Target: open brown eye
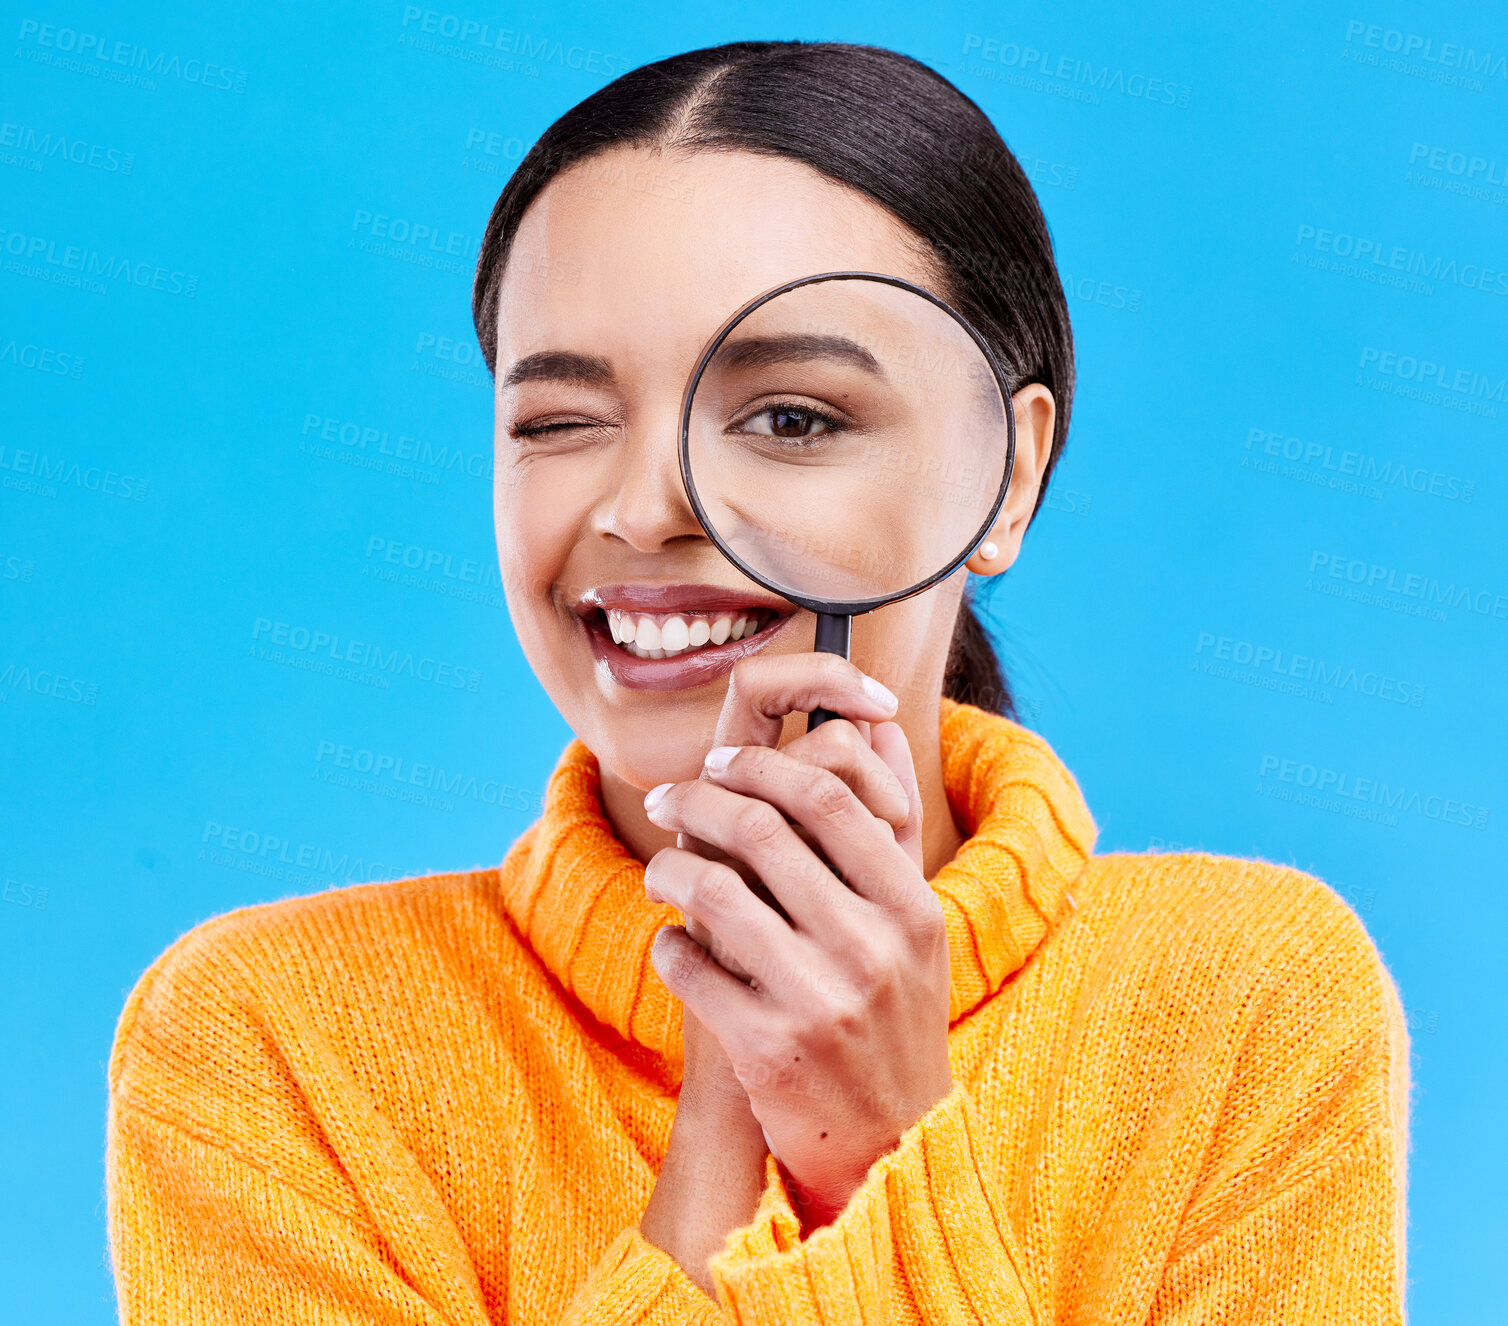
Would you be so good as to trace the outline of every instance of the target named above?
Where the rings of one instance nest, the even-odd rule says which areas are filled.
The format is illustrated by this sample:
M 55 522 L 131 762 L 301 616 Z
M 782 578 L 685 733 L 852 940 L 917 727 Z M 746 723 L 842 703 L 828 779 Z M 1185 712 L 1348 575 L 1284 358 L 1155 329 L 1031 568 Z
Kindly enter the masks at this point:
M 748 432 L 788 439 L 801 439 L 817 436 L 832 431 L 835 425 L 833 420 L 811 409 L 797 406 L 771 406 L 748 417 L 740 427 Z
M 803 437 L 808 435 L 824 422 L 808 411 L 783 409 L 769 411 L 771 418 L 771 430 L 775 435 L 785 437 Z

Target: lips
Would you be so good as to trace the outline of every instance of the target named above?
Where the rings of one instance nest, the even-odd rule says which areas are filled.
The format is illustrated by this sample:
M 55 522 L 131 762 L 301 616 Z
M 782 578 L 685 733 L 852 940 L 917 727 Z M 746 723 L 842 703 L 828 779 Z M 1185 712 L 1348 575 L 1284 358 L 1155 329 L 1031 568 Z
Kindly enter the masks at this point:
M 595 657 L 616 683 L 633 689 L 670 690 L 707 685 L 726 675 L 738 660 L 768 646 L 785 629 L 795 612 L 790 603 L 761 593 L 716 586 L 684 584 L 622 584 L 598 587 L 582 595 L 573 609 L 586 631 Z

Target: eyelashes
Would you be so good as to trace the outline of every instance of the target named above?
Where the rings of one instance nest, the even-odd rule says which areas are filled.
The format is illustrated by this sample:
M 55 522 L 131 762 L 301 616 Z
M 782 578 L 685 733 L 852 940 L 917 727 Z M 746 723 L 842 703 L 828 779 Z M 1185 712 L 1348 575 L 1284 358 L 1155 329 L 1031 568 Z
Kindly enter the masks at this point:
M 766 401 L 735 416 L 727 426 L 728 431 L 749 433 L 784 441 L 804 442 L 843 431 L 850 423 L 843 412 L 805 398 Z M 619 422 L 586 415 L 542 416 L 520 420 L 509 425 L 508 434 L 518 442 L 564 441 L 582 434 L 604 435 L 622 427 Z
M 785 401 L 766 404 L 740 418 L 733 426 L 741 430 L 785 440 L 804 441 L 839 431 L 844 425 L 844 419 L 839 415 L 804 402 Z M 768 419 L 771 425 L 767 428 L 749 427 L 753 422 Z M 814 432 L 811 428 L 812 424 L 819 425 Z
M 599 419 L 579 418 L 527 420 L 510 425 L 508 432 L 515 440 L 524 441 L 562 439 L 583 432 L 606 432 L 615 426 Z
M 511 435 L 517 438 L 534 438 L 572 429 L 593 426 L 583 421 L 557 421 L 555 422 L 515 424 L 510 429 Z

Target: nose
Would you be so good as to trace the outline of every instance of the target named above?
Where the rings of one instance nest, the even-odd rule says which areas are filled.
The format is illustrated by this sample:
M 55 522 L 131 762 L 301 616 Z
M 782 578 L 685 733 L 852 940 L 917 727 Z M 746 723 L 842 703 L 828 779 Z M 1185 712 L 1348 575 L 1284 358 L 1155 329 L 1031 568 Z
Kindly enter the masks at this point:
M 671 546 L 685 546 L 706 540 L 706 535 L 687 499 L 679 464 L 679 410 L 656 412 L 656 417 L 630 430 L 618 452 L 615 480 L 596 511 L 596 530 L 602 537 L 624 543 L 639 552 L 657 553 Z

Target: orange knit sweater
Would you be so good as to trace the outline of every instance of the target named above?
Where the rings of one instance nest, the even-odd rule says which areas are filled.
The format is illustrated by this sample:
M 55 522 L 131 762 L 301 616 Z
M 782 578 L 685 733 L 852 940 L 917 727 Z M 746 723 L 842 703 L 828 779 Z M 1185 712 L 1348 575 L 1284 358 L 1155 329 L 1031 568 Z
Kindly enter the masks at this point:
M 943 702 L 944 781 L 969 841 L 931 883 L 947 909 L 953 975 L 951 1057 L 956 1087 L 878 1161 L 837 1221 L 803 1238 L 772 1159 L 757 1214 L 714 1258 L 715 1304 L 636 1229 L 664 1156 L 680 1080 L 680 1010 L 647 961 L 655 929 L 678 915 L 643 895 L 642 871 L 603 818 L 595 758 L 573 741 L 552 777 L 543 813 L 498 868 L 354 887 L 232 912 L 193 930 L 155 962 L 125 1004 L 110 1065 L 108 1209 L 122 1319 L 128 1323 L 748 1323 L 955 1323 L 1066 1324 L 1400 1323 L 1403 1319 L 1408 1046 L 1398 995 L 1362 925 L 1330 888 L 1293 868 L 1209 855 L 1091 854 L 1096 830 L 1074 780 L 1043 739 L 1002 718 Z

